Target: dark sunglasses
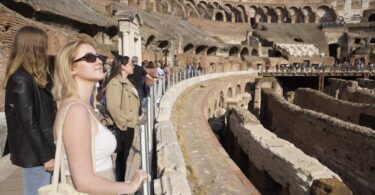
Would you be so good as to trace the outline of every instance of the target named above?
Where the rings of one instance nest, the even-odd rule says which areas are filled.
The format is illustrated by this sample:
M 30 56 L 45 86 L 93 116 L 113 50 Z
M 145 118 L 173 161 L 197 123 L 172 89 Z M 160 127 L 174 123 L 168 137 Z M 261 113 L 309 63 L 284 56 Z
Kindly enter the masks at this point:
M 87 54 L 82 57 L 78 59 L 74 60 L 74 63 L 80 61 L 84 61 L 88 63 L 94 63 L 97 59 L 98 57 L 100 61 L 101 60 L 103 64 L 105 64 L 108 57 L 103 55 L 96 55 L 89 53 Z

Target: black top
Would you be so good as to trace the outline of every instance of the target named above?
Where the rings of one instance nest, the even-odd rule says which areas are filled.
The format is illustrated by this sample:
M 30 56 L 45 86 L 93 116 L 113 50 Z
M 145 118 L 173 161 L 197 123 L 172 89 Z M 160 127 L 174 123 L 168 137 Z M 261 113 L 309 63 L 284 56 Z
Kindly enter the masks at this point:
M 51 93 L 52 84 L 50 83 L 43 89 L 39 88 L 36 83 L 28 72 L 22 68 L 20 68 L 10 77 L 6 85 L 5 104 L 5 112 L 8 131 L 7 141 L 11 155 L 11 159 L 12 163 L 18 166 L 26 168 L 31 167 L 40 166 L 49 160 L 53 159 L 55 150 L 53 135 L 53 128 L 56 111 L 56 106 Z
M 134 85 L 137 90 L 138 91 L 142 90 L 143 85 L 145 81 L 145 77 L 147 74 L 146 70 L 142 67 L 138 65 L 134 65 L 133 74 L 128 76 L 128 78 L 133 85 Z

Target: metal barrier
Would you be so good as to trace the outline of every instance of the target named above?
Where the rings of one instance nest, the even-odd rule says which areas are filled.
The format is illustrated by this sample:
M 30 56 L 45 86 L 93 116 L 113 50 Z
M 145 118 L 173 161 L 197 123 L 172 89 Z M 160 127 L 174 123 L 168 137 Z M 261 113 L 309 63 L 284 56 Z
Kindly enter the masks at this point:
M 195 71 L 175 71 L 169 76 L 164 77 L 159 79 L 153 84 L 149 88 L 149 95 L 147 98 L 147 104 L 144 109 L 143 117 L 146 117 L 147 120 L 143 120 L 139 125 L 141 141 L 141 165 L 143 170 L 146 170 L 149 175 L 153 178 L 153 174 L 152 167 L 153 162 L 154 142 L 153 143 L 155 124 L 155 119 L 159 109 L 159 103 L 162 97 L 169 88 L 177 84 L 183 80 L 197 76 L 205 74 L 206 72 L 205 70 L 201 71 Z M 143 184 L 141 193 L 145 195 L 153 194 L 152 180 Z

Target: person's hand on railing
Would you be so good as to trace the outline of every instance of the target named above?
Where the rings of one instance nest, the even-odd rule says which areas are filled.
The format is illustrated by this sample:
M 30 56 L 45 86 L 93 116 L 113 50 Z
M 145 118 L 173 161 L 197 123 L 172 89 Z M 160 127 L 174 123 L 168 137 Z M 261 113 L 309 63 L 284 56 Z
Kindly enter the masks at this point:
M 137 170 L 134 174 L 134 175 L 130 183 L 132 186 L 134 190 L 134 192 L 132 193 L 134 193 L 139 190 L 141 186 L 143 183 L 143 182 L 147 181 L 151 179 L 150 175 L 148 175 L 146 171 L 142 170 Z

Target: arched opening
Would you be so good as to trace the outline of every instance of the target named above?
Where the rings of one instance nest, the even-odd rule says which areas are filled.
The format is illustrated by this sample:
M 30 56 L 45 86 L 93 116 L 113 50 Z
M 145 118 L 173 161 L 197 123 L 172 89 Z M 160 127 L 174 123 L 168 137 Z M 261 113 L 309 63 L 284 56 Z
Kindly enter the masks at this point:
M 303 43 L 303 40 L 300 38 L 295 38 L 293 39 L 296 43 L 297 42 Z
M 229 87 L 227 91 L 227 96 L 228 98 L 232 98 L 233 96 L 233 91 L 231 87 Z
M 375 44 L 375 38 L 373 38 L 370 40 L 370 44 Z
M 152 44 L 155 40 L 156 37 L 154 35 L 150 35 L 152 36 L 149 36 L 146 42 L 145 48 L 146 46 L 146 49 L 148 45 Z
M 317 9 L 317 14 L 319 18 L 319 22 L 322 23 L 330 22 L 334 22 L 335 20 L 333 12 L 328 6 L 322 6 Z
M 188 44 L 184 47 L 184 53 L 191 52 L 192 51 L 194 47 L 193 44 L 190 43 Z
M 258 51 L 257 49 L 253 49 L 251 53 L 252 56 L 259 56 Z
M 238 5 L 237 8 L 241 13 L 241 14 L 243 18 L 243 22 L 248 22 L 248 18 L 246 10 L 244 6 L 242 5 Z
M 220 108 L 224 108 L 224 94 L 221 90 L 220 95 L 219 99 L 220 97 L 219 102 L 219 106 Z
M 271 49 L 269 50 L 268 51 L 268 56 L 271 57 L 281 57 L 282 56 L 280 51 L 279 51 L 275 49 Z
M 302 11 L 305 18 L 305 23 L 313 23 L 314 21 L 313 12 L 311 7 L 309 6 L 305 6 Z
M 198 46 L 195 51 L 196 54 L 203 54 L 205 50 L 207 47 L 208 46 L 200 45 L 202 46 Z
M 240 53 L 241 58 L 243 59 L 245 57 L 249 56 L 249 52 L 248 48 L 243 48 Z
M 235 94 L 237 95 L 241 94 L 241 86 L 239 84 L 236 86 L 236 90 Z
M 278 16 L 275 11 L 274 9 L 268 8 L 267 9 L 267 15 L 271 17 L 271 23 L 277 23 L 278 21 Z
M 294 23 L 303 23 L 304 21 L 304 17 L 301 11 L 296 7 L 291 7 L 289 10 L 291 18 L 292 18 L 293 21 L 294 19 Z
M 333 44 L 329 44 L 329 54 L 330 56 L 335 58 L 337 60 L 339 58 L 338 53 L 339 45 L 336 43 L 331 43 Z
M 249 12 L 249 19 L 251 26 L 255 26 L 256 20 L 255 21 L 256 11 L 257 7 L 255 6 L 251 6 L 249 9 L 248 14 Z
M 217 50 L 218 48 L 214 46 L 215 47 L 211 47 L 207 50 L 207 54 L 208 56 L 212 56 L 216 55 Z
M 243 12 L 242 13 L 239 9 L 235 8 L 234 8 L 232 9 L 234 14 L 235 20 L 235 22 L 243 22 L 243 14 L 242 16 Z
M 229 52 L 229 56 L 233 56 L 236 57 L 238 56 L 239 50 L 237 47 L 232 47 Z
M 217 12 L 215 15 L 215 20 L 218 21 L 224 21 L 224 17 L 222 13 L 221 12 Z
M 167 40 L 163 40 L 165 41 L 161 41 L 158 45 L 159 48 L 163 48 L 168 47 L 169 43 Z
M 375 22 L 375 13 L 373 14 L 371 14 L 368 18 L 368 22 Z
M 356 14 L 352 16 L 351 17 L 351 22 L 355 23 L 359 23 L 362 19 L 360 15 Z

